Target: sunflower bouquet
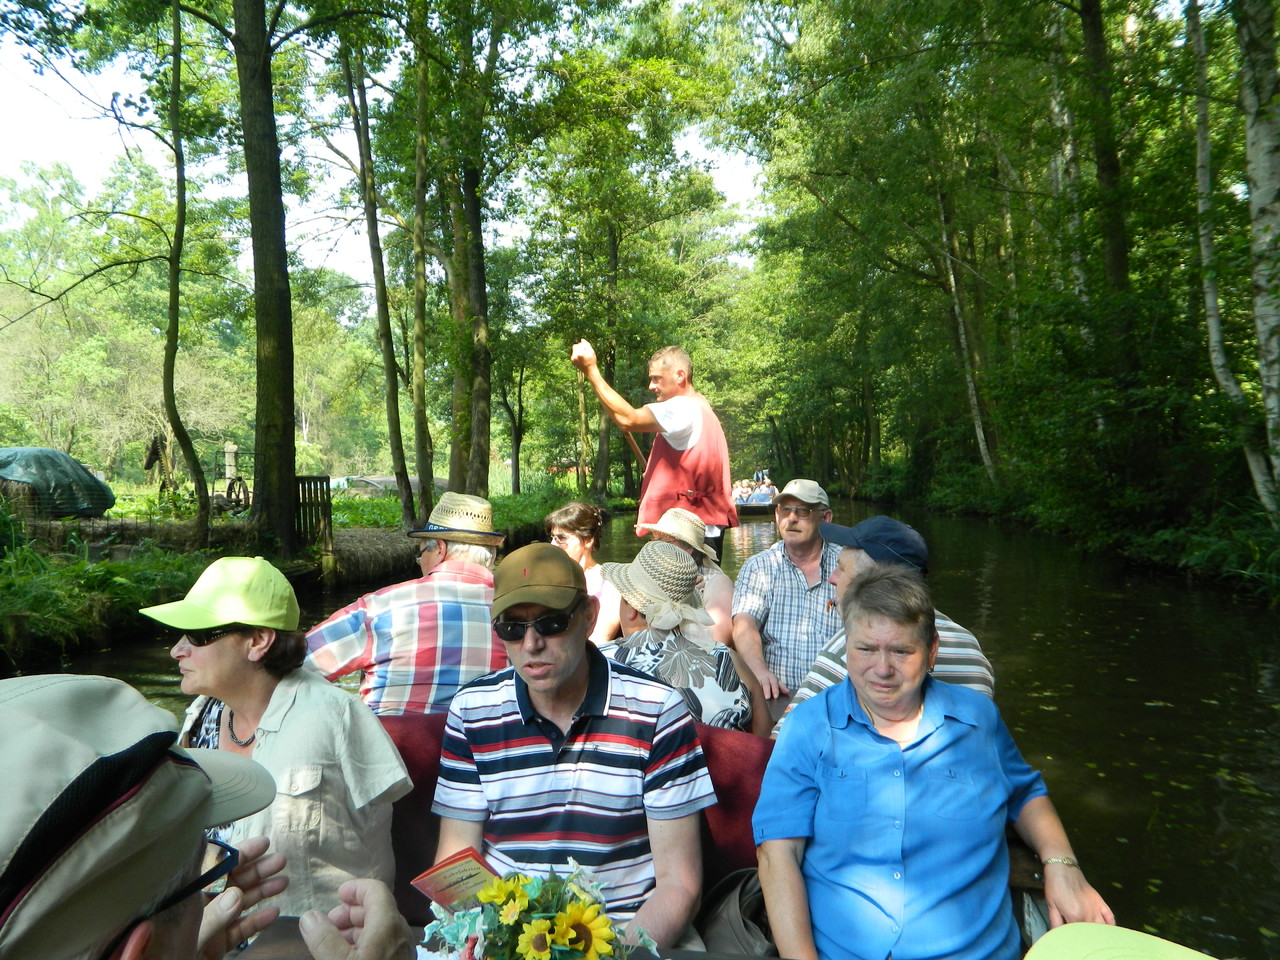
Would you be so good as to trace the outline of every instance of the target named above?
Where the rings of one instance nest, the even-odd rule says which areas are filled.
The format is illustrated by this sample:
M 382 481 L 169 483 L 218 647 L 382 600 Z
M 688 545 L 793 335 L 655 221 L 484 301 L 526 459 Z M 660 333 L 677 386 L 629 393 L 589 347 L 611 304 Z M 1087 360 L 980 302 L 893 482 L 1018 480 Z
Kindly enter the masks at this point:
M 591 874 L 572 861 L 569 875 L 561 877 L 553 871 L 546 879 L 515 873 L 493 878 L 475 897 L 476 905 L 451 911 L 432 905 L 437 917 L 423 932 L 426 945 L 442 944 L 461 960 L 600 960 L 605 957 L 627 960 L 634 947 L 617 940 L 617 933 L 604 908 L 604 895 Z M 656 944 L 641 931 L 638 944 L 656 956 Z

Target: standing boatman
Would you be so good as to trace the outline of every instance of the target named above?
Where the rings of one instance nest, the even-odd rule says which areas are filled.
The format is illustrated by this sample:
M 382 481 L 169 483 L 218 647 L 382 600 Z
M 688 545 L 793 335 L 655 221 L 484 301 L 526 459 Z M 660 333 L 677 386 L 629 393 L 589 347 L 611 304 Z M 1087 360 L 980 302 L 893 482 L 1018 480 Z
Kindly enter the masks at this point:
M 707 525 L 706 540 L 716 548 L 721 547 L 724 528 L 738 526 L 737 512 L 732 501 L 728 449 L 720 422 L 705 397 L 693 388 L 691 359 L 685 350 L 669 345 L 656 351 L 649 360 L 649 388 L 658 398 L 637 410 L 607 383 L 600 372 L 594 348 L 584 338 L 572 347 L 571 362 L 583 373 L 612 419 L 622 431 L 657 433 L 643 476 L 637 525 L 656 523 L 667 509 L 680 506 L 699 516 Z

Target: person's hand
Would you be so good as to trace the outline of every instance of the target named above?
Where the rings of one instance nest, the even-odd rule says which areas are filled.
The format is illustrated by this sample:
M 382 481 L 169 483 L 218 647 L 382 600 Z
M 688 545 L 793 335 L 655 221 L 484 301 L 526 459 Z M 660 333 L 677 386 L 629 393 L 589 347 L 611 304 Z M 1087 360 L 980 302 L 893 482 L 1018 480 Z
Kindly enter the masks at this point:
M 1088 883 L 1080 869 L 1062 864 L 1046 864 L 1044 870 L 1044 892 L 1049 911 L 1050 928 L 1055 928 L 1065 923 L 1078 922 L 1090 922 L 1114 925 L 1116 921 L 1111 909 L 1092 886 Z
M 197 944 L 198 954 L 202 960 L 216 960 L 245 940 L 269 926 L 279 915 L 278 907 L 270 906 L 245 915 L 246 910 L 284 890 L 290 881 L 280 873 L 287 862 L 282 854 L 267 854 L 269 839 L 257 836 L 238 845 L 240 861 L 236 869 L 228 875 L 228 888 L 204 907 Z
M 383 882 L 370 879 L 345 881 L 338 890 L 340 904 L 325 915 L 316 910 L 307 911 L 299 918 L 299 929 L 314 960 L 413 960 L 414 948 L 408 925 L 398 911 L 391 891 Z
M 771 700 L 790 696 L 791 692 L 772 671 L 765 667 L 753 669 L 762 688 L 766 699 Z
M 573 365 L 586 374 L 589 369 L 597 365 L 597 357 L 593 347 L 587 340 L 583 339 L 573 345 L 570 358 Z

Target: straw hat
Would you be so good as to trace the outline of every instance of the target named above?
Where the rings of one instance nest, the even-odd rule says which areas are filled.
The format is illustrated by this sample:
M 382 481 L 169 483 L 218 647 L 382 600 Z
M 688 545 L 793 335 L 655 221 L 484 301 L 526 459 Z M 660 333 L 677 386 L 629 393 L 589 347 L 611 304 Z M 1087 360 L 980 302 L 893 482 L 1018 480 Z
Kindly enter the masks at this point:
M 669 631 L 686 621 L 709 626 L 712 622 L 695 589 L 699 570 L 692 557 L 674 544 L 658 541 L 650 541 L 644 545 L 630 564 L 605 563 L 600 566 L 604 578 L 614 585 L 625 600 L 645 617 L 650 627 Z
M 496 547 L 501 546 L 505 538 L 505 534 L 493 532 L 492 507 L 489 501 L 479 497 L 447 491 L 443 493 L 433 508 L 425 528 L 408 532 L 410 537 L 447 540 L 462 543 Z
M 637 531 L 663 533 L 687 544 L 713 564 L 718 560 L 715 550 L 705 544 L 706 524 L 700 517 L 684 508 L 669 508 L 655 523 L 637 524 Z

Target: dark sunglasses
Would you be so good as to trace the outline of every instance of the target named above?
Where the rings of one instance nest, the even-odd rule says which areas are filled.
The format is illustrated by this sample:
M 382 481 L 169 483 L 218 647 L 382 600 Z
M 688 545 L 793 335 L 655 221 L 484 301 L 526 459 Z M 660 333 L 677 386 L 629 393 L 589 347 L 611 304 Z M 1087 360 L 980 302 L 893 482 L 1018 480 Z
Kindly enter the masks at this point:
M 566 631 L 573 616 L 584 598 L 580 597 L 570 609 L 550 612 L 531 621 L 507 620 L 498 620 L 493 623 L 494 630 L 503 641 L 513 643 L 522 641 L 530 625 L 538 634 L 544 637 L 559 635 Z
M 183 630 L 181 636 L 186 638 L 193 647 L 201 647 L 206 646 L 227 635 L 245 631 L 250 628 L 240 624 L 233 624 L 201 630 Z

